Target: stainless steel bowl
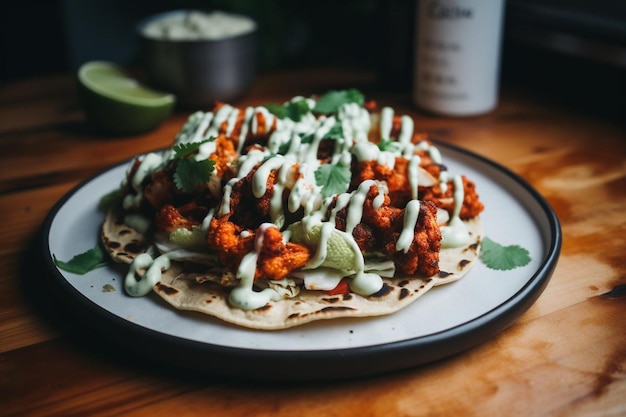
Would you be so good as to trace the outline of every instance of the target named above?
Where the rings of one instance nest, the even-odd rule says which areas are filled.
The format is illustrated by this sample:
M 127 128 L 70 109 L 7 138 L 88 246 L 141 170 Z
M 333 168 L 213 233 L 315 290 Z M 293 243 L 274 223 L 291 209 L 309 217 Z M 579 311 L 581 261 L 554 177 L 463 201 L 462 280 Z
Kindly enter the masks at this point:
M 255 77 L 257 68 L 257 28 L 244 34 L 218 39 L 173 40 L 152 38 L 144 34 L 145 26 L 158 19 L 177 14 L 190 13 L 186 10 L 178 10 L 152 16 L 138 23 L 137 32 L 140 37 L 140 58 L 147 77 L 147 82 L 153 87 L 175 94 L 181 107 L 201 109 L 212 104 L 216 101 L 233 101 L 249 90 Z

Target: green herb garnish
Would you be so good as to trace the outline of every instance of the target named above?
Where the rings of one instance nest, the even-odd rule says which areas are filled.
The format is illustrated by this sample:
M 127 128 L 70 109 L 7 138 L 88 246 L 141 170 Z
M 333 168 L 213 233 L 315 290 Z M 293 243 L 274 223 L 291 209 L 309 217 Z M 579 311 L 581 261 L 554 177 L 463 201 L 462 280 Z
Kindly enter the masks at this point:
M 98 210 L 105 213 L 109 211 L 116 203 L 120 199 L 121 195 L 121 189 L 116 189 L 102 196 L 99 201 L 98 206 Z
M 335 123 L 332 127 L 323 137 L 323 139 L 335 139 L 333 140 L 345 138 L 344 137 L 343 130 L 341 123 Z
M 283 105 L 271 104 L 265 105 L 269 112 L 275 115 L 281 119 L 288 118 L 296 122 L 300 122 L 303 116 L 310 112 L 310 110 L 307 101 L 304 99 L 297 100 L 291 101 Z
M 176 186 L 180 190 L 186 192 L 193 192 L 198 185 L 202 185 L 209 181 L 210 177 L 215 165 L 215 161 L 208 159 L 199 161 L 188 157 L 198 151 L 201 145 L 207 142 L 215 140 L 215 138 L 210 138 L 203 141 L 189 143 L 179 144 L 174 147 L 175 157 L 178 158 L 173 178 Z
M 347 89 L 349 90 L 334 91 L 330 91 L 323 95 L 317 102 L 313 110 L 317 113 L 328 114 L 336 113 L 342 105 L 350 103 L 355 103 L 362 106 L 364 102 L 364 95 L 359 91 L 355 89 Z
M 287 141 L 289 142 L 281 143 L 283 144 L 279 145 L 277 152 L 280 155 L 286 155 L 291 145 L 291 141 Z
M 287 111 L 285 106 L 271 103 L 272 104 L 264 104 L 263 107 L 265 107 L 270 113 L 276 115 L 279 119 L 283 119 L 287 117 Z
M 98 245 L 93 248 L 75 256 L 67 262 L 59 260 L 53 254 L 53 259 L 56 266 L 68 272 L 82 275 L 93 270 L 107 265 L 107 258 L 105 254 Z
M 183 143 L 177 144 L 173 149 L 175 153 L 175 158 L 183 158 L 188 156 L 198 151 L 201 146 L 202 145 L 208 142 L 214 141 L 215 140 L 214 136 L 199 142 Z
M 182 191 L 190 193 L 194 191 L 198 185 L 204 184 L 209 181 L 210 177 L 215 165 L 215 161 L 211 160 L 207 160 L 197 161 L 191 158 L 186 158 L 178 160 L 174 177 L 175 186 Z
M 291 101 L 286 105 L 287 113 L 287 117 L 296 122 L 299 122 L 303 116 L 310 112 L 308 104 L 305 99 L 300 99 L 302 100 Z
M 518 245 L 511 245 L 505 246 L 493 241 L 485 236 L 481 241 L 480 260 L 488 267 L 497 270 L 510 270 L 527 265 L 531 260 L 528 250 Z
M 301 140 L 301 144 L 308 144 L 313 142 L 314 137 L 314 133 L 309 133 L 311 134 L 304 135 Z
M 377 147 L 378 145 L 379 150 L 384 151 L 396 152 L 400 150 L 400 144 L 396 141 L 395 141 L 388 139 L 383 139 L 378 143 Z
M 336 123 L 321 139 L 331 139 L 335 140 L 344 138 L 343 129 L 341 123 Z M 311 134 L 304 135 L 301 140 L 302 144 L 312 143 L 315 135 L 314 133 L 309 133 Z
M 324 164 L 318 167 L 315 173 L 316 184 L 322 188 L 322 193 L 323 197 L 328 197 L 337 194 L 345 192 L 349 185 L 351 178 L 351 172 L 349 167 L 339 164 L 331 164 Z

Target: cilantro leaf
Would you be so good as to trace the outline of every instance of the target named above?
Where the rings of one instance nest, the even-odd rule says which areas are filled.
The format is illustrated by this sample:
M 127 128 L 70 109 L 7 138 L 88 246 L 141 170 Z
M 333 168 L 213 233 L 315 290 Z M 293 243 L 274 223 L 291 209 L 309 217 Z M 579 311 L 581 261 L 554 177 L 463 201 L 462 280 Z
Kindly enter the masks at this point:
M 331 139 L 335 140 L 337 139 L 341 139 L 344 137 L 343 130 L 341 123 L 335 123 L 331 129 L 323 136 L 323 139 Z
M 310 110 L 307 101 L 304 99 L 298 99 L 300 100 L 291 101 L 282 106 L 281 105 L 271 104 L 265 105 L 269 112 L 281 119 L 288 118 L 296 122 L 300 122 L 303 116 L 310 112 Z
M 208 142 L 216 140 L 213 136 L 209 138 L 202 141 L 189 143 L 182 143 L 178 144 L 174 147 L 175 157 L 178 158 L 183 158 L 199 150 L 200 146 Z
M 280 155 L 286 155 L 291 145 L 291 141 L 287 142 L 285 142 L 281 144 L 278 148 L 277 153 Z
M 283 119 L 287 117 L 287 110 L 285 106 L 277 104 L 266 104 L 262 106 L 265 107 L 268 111 L 276 116 L 281 119 Z
M 481 243 L 480 258 L 485 265 L 491 269 L 500 270 L 510 270 L 527 265 L 531 260 L 528 250 L 518 245 L 514 245 L 504 246 L 484 236 Z
M 299 122 L 303 116 L 310 112 L 308 104 L 305 99 L 300 100 L 292 101 L 288 103 L 286 107 L 287 109 L 287 117 L 296 122 Z
M 80 254 L 75 256 L 67 262 L 58 260 L 53 253 L 53 259 L 56 266 L 65 271 L 81 275 L 100 267 L 106 266 L 107 262 L 107 258 L 105 254 L 98 245 L 92 249 L 86 251 Z
M 208 142 L 216 140 L 213 136 L 203 141 L 177 144 L 174 148 L 175 156 L 178 160 L 176 166 L 174 174 L 174 182 L 177 188 L 185 192 L 193 192 L 197 186 L 208 182 L 215 165 L 215 161 L 211 160 L 204 160 L 198 161 L 192 158 L 188 158 L 188 156 L 198 151 L 201 145 Z
M 322 188 L 322 193 L 323 197 L 328 197 L 337 194 L 345 192 L 347 189 L 351 179 L 351 172 L 349 167 L 339 164 L 324 164 L 319 166 L 315 172 L 316 184 Z
M 343 129 L 341 123 L 336 123 L 321 139 L 331 139 L 335 140 L 344 138 Z M 301 140 L 302 144 L 312 143 L 316 133 L 310 133 L 303 136 Z
M 98 210 L 105 213 L 111 209 L 122 196 L 122 189 L 116 189 L 102 196 L 99 201 L 98 206 Z
M 204 160 L 198 161 L 192 158 L 186 158 L 178 160 L 174 176 L 174 181 L 177 188 L 185 192 L 193 192 L 197 186 L 208 182 L 215 165 L 215 161 L 211 160 Z
M 378 143 L 377 147 L 378 145 L 379 150 L 384 151 L 396 152 L 400 150 L 400 145 L 398 142 L 388 139 L 383 139 Z
M 305 144 L 312 143 L 315 135 L 314 134 L 314 133 L 304 135 L 301 139 L 301 144 Z
M 317 102 L 313 110 L 318 113 L 325 114 L 329 114 L 336 113 L 341 106 L 348 103 L 355 103 L 362 106 L 364 102 L 364 95 L 359 91 L 355 89 L 347 89 L 349 90 L 334 91 L 330 91 L 323 95 Z

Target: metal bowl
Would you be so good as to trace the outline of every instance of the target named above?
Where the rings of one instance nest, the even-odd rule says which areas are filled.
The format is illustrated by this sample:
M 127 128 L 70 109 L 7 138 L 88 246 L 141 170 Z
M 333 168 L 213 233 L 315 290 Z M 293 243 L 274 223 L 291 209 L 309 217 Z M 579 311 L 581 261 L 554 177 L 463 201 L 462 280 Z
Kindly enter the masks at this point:
M 188 14 L 189 10 L 179 10 L 151 16 L 139 22 L 137 26 L 137 32 L 140 38 L 140 58 L 149 84 L 154 87 L 175 94 L 179 105 L 186 108 L 201 108 L 212 105 L 217 101 L 233 101 L 248 91 L 255 77 L 257 68 L 257 29 L 255 24 L 253 30 L 244 34 L 215 39 L 159 39 L 147 36 L 144 32 L 145 27 L 154 21 L 180 14 Z

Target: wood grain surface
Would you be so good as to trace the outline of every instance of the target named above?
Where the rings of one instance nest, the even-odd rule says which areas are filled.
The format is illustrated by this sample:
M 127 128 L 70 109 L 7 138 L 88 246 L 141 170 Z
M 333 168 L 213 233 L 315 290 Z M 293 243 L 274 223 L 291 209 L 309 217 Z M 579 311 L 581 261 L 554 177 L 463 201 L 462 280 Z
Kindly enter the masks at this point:
M 480 117 L 457 119 L 435 117 L 415 110 L 408 94 L 378 90 L 373 74 L 350 69 L 322 69 L 276 72 L 260 77 L 249 94 L 235 105 L 262 104 L 334 89 L 357 87 L 379 102 L 414 116 L 417 127 L 444 141 L 470 149 L 508 167 L 532 184 L 555 209 L 563 230 L 562 254 L 550 283 L 540 298 L 515 324 L 491 340 L 462 354 L 422 367 L 364 379 L 290 385 L 253 383 L 204 375 L 188 375 L 171 368 L 162 368 L 104 343 L 88 341 L 84 330 L 53 294 L 37 283 L 47 274 L 36 248 L 37 234 L 48 211 L 67 192 L 88 177 L 135 154 L 169 145 L 189 113 L 180 109 L 158 128 L 142 135 L 113 138 L 87 125 L 77 99 L 74 76 L 62 75 L 20 81 L 0 86 L 0 290 L 0 416 L 144 416 L 403 416 L 626 416 L 626 140 L 623 123 L 586 115 L 515 89 L 504 89 L 498 110 Z

